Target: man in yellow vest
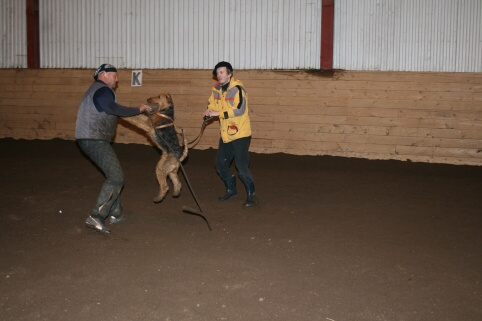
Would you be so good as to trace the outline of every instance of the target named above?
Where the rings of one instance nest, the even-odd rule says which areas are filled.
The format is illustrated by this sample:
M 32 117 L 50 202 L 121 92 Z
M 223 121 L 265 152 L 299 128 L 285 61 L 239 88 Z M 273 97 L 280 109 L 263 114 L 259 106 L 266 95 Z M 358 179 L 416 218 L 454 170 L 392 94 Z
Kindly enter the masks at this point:
M 249 168 L 250 159 L 249 152 L 249 147 L 251 139 L 251 132 L 250 119 L 248 113 L 248 97 L 242 82 L 233 77 L 233 68 L 229 62 L 221 61 L 214 67 L 213 74 L 218 80 L 214 85 L 208 101 L 208 105 L 204 115 L 206 117 L 218 117 L 220 124 L 220 136 L 219 145 L 215 161 L 215 167 L 218 174 L 224 182 L 226 187 L 226 191 L 225 195 L 218 198 L 220 200 L 226 200 L 233 196 L 237 195 L 236 184 L 236 177 L 231 173 L 230 166 L 234 159 L 234 161 L 239 177 L 244 184 L 247 193 L 247 197 L 243 206 L 248 207 L 256 204 L 254 182 L 253 177 Z

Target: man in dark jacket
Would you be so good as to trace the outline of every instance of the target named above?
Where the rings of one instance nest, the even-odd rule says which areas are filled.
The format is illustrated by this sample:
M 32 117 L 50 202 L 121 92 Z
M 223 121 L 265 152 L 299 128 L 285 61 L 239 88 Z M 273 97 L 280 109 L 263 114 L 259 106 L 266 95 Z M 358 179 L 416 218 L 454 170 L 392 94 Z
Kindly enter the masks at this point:
M 145 112 L 151 111 L 150 107 L 143 104 L 138 107 L 127 107 L 117 104 L 114 89 L 118 80 L 116 68 L 109 64 L 102 64 L 94 73 L 95 81 L 86 92 L 80 104 L 77 117 L 75 135 L 80 148 L 102 171 L 106 178 L 95 205 L 86 221 L 86 225 L 101 232 L 111 233 L 105 224 L 105 219 L 109 218 L 111 224 L 125 220 L 122 210 L 120 193 L 124 183 L 124 175 L 117 157 L 111 145 L 111 140 L 115 133 L 117 118 L 132 116 Z

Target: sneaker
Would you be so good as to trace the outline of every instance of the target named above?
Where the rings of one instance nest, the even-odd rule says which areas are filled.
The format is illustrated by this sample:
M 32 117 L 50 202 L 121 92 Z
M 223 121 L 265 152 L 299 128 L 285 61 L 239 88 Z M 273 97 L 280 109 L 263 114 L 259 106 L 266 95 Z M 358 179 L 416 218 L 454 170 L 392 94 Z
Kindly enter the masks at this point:
M 104 220 L 99 218 L 95 218 L 91 216 L 89 216 L 85 222 L 87 227 L 92 228 L 101 232 L 106 233 L 110 233 L 110 231 L 106 226 L 105 227 Z
M 115 224 L 126 220 L 127 219 L 125 215 L 121 214 L 120 216 L 116 216 L 112 215 L 109 217 L 109 220 L 110 224 Z

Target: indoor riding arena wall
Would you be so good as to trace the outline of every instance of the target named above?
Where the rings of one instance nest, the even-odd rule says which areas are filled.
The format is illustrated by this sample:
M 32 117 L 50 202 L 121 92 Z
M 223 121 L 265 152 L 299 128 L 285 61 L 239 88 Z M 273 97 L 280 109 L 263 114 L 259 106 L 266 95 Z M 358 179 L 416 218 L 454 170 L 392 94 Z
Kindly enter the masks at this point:
M 234 76 L 242 81 L 247 89 L 253 134 L 250 150 L 256 153 L 284 153 L 298 155 L 326 155 L 372 159 L 390 159 L 406 161 L 453 164 L 482 165 L 482 73 L 434 73 L 338 71 L 332 72 L 310 71 L 283 71 L 235 70 Z M 75 121 L 79 102 L 92 81 L 93 70 L 79 69 L 0 69 L 0 123 L 0 138 L 51 140 L 57 138 L 74 141 Z M 137 106 L 159 93 L 171 93 L 175 106 L 175 124 L 182 128 L 189 142 L 199 134 L 208 97 L 214 81 L 211 77 L 211 70 L 143 70 L 141 86 L 130 86 L 132 70 L 120 70 L 117 96 L 119 104 Z M 147 136 L 120 120 L 114 142 L 121 143 L 150 144 Z M 218 123 L 211 123 L 194 149 L 217 148 L 219 136 Z

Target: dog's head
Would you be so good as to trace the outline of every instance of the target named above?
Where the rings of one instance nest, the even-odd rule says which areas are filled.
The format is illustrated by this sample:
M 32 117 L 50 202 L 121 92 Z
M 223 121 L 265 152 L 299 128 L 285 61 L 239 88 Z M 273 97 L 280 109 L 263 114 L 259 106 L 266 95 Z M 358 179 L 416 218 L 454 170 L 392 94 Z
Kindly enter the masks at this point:
M 147 101 L 148 105 L 152 108 L 152 112 L 150 114 L 155 116 L 155 114 L 162 114 L 167 116 L 172 119 L 174 119 L 174 106 L 172 98 L 170 94 L 168 93 L 166 94 L 162 93 L 158 95 L 148 98 Z
M 169 107 L 169 106 L 173 105 L 173 101 L 171 95 L 167 93 L 168 94 L 163 94 L 163 93 L 156 96 L 148 98 L 147 101 L 150 104 L 157 104 L 159 110 L 162 110 Z

